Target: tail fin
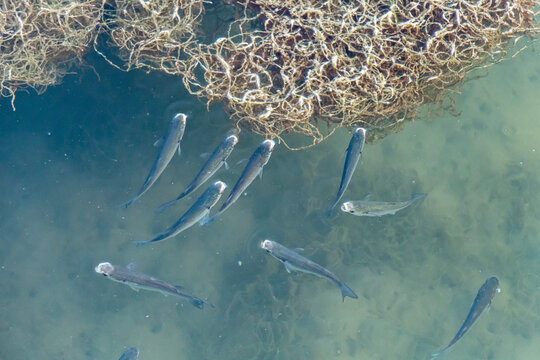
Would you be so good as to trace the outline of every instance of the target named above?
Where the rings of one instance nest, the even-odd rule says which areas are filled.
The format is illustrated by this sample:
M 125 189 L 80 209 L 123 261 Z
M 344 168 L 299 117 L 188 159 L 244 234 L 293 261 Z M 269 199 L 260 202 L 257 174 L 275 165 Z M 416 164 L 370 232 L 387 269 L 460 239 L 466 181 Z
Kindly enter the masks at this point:
M 161 205 L 156 209 L 156 212 L 161 213 L 176 202 L 176 198 L 175 200 L 172 200 Z
M 330 218 L 332 215 L 334 209 L 337 204 L 337 202 L 335 203 L 326 211 L 325 216 L 326 218 Z
M 194 297 L 192 297 L 189 301 L 192 305 L 200 309 L 203 309 L 204 305 L 205 303 L 213 308 L 215 308 L 216 307 L 212 304 L 204 300 Z
M 345 283 L 341 282 L 340 281 L 339 285 L 342 295 L 342 300 L 344 301 L 347 296 L 354 299 L 358 298 L 358 297 L 351 288 L 346 285 Z
M 200 226 L 208 225 L 209 224 L 215 221 L 219 214 L 219 212 L 212 216 L 208 216 L 208 215 L 203 218 L 199 221 Z
M 416 202 L 414 201 L 420 200 L 426 197 L 428 195 L 425 193 L 417 193 L 419 194 L 415 194 L 411 195 L 411 202 Z

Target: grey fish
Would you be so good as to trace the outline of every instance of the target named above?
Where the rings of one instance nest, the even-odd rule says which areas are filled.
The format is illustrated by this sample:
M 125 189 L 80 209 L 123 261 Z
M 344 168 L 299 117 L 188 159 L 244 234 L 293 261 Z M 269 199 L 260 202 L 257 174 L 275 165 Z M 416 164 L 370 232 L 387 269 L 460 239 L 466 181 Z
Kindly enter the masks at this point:
M 335 207 L 343 195 L 346 189 L 349 184 L 358 162 L 361 157 L 365 141 L 366 129 L 360 127 L 356 128 L 350 141 L 348 148 L 340 184 L 336 197 L 334 201 L 326 213 L 326 217 L 330 217 Z
M 166 296 L 168 295 L 172 295 L 187 299 L 195 307 L 202 309 L 205 303 L 213 307 L 215 306 L 210 303 L 186 292 L 182 286 L 173 285 L 149 275 L 138 272 L 129 267 L 124 267 L 112 264 L 108 262 L 104 262 L 99 264 L 95 267 L 95 271 L 106 276 L 112 280 L 118 282 L 128 285 L 134 290 L 137 291 L 141 289 L 160 292 Z
M 398 211 L 403 209 L 409 206 L 413 203 L 424 198 L 428 194 L 413 194 L 410 200 L 397 202 L 389 202 L 369 201 L 369 195 L 362 200 L 344 202 L 341 207 L 341 211 L 358 216 L 368 216 L 375 217 L 373 216 L 394 215 Z
M 438 356 L 457 342 L 468 331 L 485 309 L 489 307 L 495 294 L 500 292 L 499 281 L 495 275 L 486 280 L 479 290 L 476 296 L 465 320 L 455 336 L 445 348 L 436 353 L 432 354 L 433 358 Z
M 266 239 L 260 245 L 262 249 L 283 263 L 286 269 L 289 273 L 293 270 L 304 272 L 328 279 L 335 283 L 340 288 L 342 296 L 342 300 L 344 301 L 346 296 L 357 299 L 359 297 L 354 293 L 355 292 L 339 279 L 331 272 L 318 264 L 299 254 L 297 251 L 301 251 L 303 249 L 290 249 L 274 241 Z
M 180 143 L 184 134 L 187 115 L 178 112 L 173 118 L 170 123 L 167 133 L 162 139 L 157 141 L 154 145 L 158 146 L 162 142 L 162 146 L 144 183 L 134 198 L 121 205 L 123 207 L 128 207 L 143 195 L 156 181 L 166 168 L 176 151 L 181 152 Z
M 208 187 L 205 191 L 196 201 L 188 211 L 175 223 L 170 227 L 150 240 L 137 242 L 136 245 L 139 247 L 148 245 L 152 243 L 165 240 L 175 236 L 192 226 L 208 217 L 210 210 L 218 201 L 226 187 L 225 183 L 221 181 L 218 181 Z
M 249 159 L 247 164 L 239 178 L 230 193 L 228 197 L 216 214 L 204 220 L 203 224 L 214 220 L 238 199 L 245 190 L 262 171 L 263 168 L 269 160 L 272 153 L 275 142 L 267 139 L 262 142 Z
M 139 352 L 138 348 L 134 347 L 129 347 L 131 348 L 126 349 L 119 359 L 120 360 L 134 360 L 138 359 Z
M 230 155 L 238 141 L 237 135 L 230 135 L 222 141 L 222 142 L 212 153 L 197 175 L 182 193 L 175 199 L 163 204 L 158 208 L 158 212 L 162 212 L 177 201 L 194 191 L 210 178 L 226 161 L 229 155 Z

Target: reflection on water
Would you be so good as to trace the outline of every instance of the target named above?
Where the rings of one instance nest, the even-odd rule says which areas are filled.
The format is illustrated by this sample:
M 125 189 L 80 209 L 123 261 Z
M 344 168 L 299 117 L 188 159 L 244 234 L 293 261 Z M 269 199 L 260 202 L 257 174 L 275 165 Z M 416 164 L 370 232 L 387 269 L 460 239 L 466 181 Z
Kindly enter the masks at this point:
M 278 144 L 261 180 L 257 179 L 240 199 L 215 222 L 204 227 L 194 226 L 174 239 L 145 248 L 136 248 L 132 242 L 146 239 L 173 223 L 195 200 L 204 187 L 161 215 L 154 212 L 157 206 L 179 194 L 204 163 L 199 154 L 212 150 L 230 128 L 222 107 L 215 106 L 208 113 L 203 103 L 186 95 L 179 80 L 157 74 L 120 73 L 100 65 L 101 82 L 89 72 L 41 95 L 19 93 L 13 113 L 7 99 L 1 101 L 0 176 L 3 192 L 0 201 L 1 248 L 0 263 L 0 359 L 113 359 L 128 346 L 138 346 L 141 359 L 424 359 L 448 343 L 461 324 L 480 285 L 493 273 L 500 277 L 502 292 L 495 297 L 491 310 L 444 356 L 456 359 L 527 359 L 538 354 L 540 326 L 539 197 L 539 115 L 540 69 L 537 54 L 529 50 L 514 59 L 491 68 L 487 77 L 465 84 L 456 99 L 460 116 L 443 115 L 406 125 L 405 130 L 364 148 L 364 155 L 343 200 L 358 200 L 371 193 L 373 199 L 407 199 L 411 193 L 429 193 L 425 200 L 392 216 L 368 218 L 338 214 L 328 221 L 323 215 L 338 187 L 350 133 L 342 129 L 319 147 L 293 153 Z M 144 291 L 137 292 L 96 275 L 92 269 L 103 260 L 126 265 L 134 261 L 138 270 L 186 287 L 191 293 L 207 295 L 217 308 L 200 310 L 178 299 Z M 171 114 L 183 110 L 190 113 L 180 157 L 176 156 L 156 184 L 131 209 L 121 209 L 116 206 L 130 198 L 142 183 L 157 153 L 151 144 L 164 133 Z M 282 265 L 264 254 L 258 246 L 263 237 L 277 240 L 285 246 L 305 248 L 303 254 L 338 274 L 360 297 L 343 302 L 335 286 L 326 280 L 299 273 L 288 274 Z M 230 170 L 221 169 L 214 177 L 232 186 L 261 138 L 243 133 L 230 161 Z

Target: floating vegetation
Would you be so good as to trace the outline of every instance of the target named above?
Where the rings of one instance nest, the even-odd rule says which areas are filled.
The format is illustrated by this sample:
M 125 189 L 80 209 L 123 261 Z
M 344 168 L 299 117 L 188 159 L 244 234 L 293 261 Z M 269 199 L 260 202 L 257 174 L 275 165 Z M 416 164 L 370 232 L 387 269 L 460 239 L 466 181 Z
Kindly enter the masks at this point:
M 28 87 L 34 88 L 38 93 L 42 93 L 49 85 L 58 84 L 74 64 L 80 64 L 83 56 L 87 51 L 102 16 L 103 8 L 102 0 L 90 0 L 74 2 L 63 0 L 0 0 L 0 95 L 6 97 L 12 96 L 12 106 L 16 91 Z
M 529 0 L 499 1 L 380 1 L 244 0 L 234 2 L 243 9 L 243 15 L 231 24 L 227 35 L 207 45 L 201 44 L 189 49 L 191 55 L 184 81 L 190 92 L 206 98 L 210 102 L 225 100 L 235 123 L 268 138 L 279 137 L 284 133 L 293 132 L 309 135 L 317 143 L 326 138 L 319 129 L 317 120 L 324 120 L 330 127 L 358 125 L 387 133 L 404 120 L 413 118 L 420 104 L 439 102 L 444 90 L 462 81 L 468 71 L 482 65 L 495 63 L 505 57 L 508 41 L 537 32 L 533 9 L 537 2 Z
M 310 136 L 316 145 L 339 127 L 363 126 L 377 137 L 398 130 L 402 121 L 414 118 L 420 105 L 440 102 L 450 87 L 463 81 L 469 70 L 495 63 L 520 50 L 515 44 L 522 37 L 535 35 L 538 31 L 534 10 L 539 0 L 414 1 L 396 0 L 379 1 L 263 0 L 225 0 L 236 17 L 228 25 L 227 34 L 206 45 L 202 40 L 210 35 L 198 33 L 209 0 L 75 0 L 0 0 L 0 94 L 14 97 L 16 90 L 29 85 L 41 93 L 48 85 L 58 83 L 75 61 L 79 63 L 93 38 L 95 50 L 111 64 L 123 70 L 142 68 L 181 76 L 189 92 L 204 98 L 209 103 L 224 101 L 236 127 L 242 127 L 269 138 L 282 139 L 283 134 L 298 133 Z

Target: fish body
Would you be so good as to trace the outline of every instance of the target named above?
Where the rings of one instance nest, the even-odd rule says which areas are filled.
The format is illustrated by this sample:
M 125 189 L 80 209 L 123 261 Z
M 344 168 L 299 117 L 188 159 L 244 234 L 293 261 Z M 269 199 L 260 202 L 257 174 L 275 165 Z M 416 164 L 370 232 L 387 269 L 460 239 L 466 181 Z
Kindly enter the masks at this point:
M 348 148 L 340 184 L 336 197 L 326 214 L 327 218 L 331 216 L 333 210 L 340 200 L 349 184 L 358 162 L 361 157 L 365 141 L 366 129 L 360 127 L 356 128 L 350 141 Z
M 242 173 L 225 201 L 217 213 L 203 222 L 205 223 L 213 220 L 222 213 L 238 199 L 245 190 L 262 171 L 263 168 L 269 160 L 276 142 L 267 139 L 262 142 L 252 155 Z
M 409 206 L 419 200 L 424 198 L 427 194 L 413 194 L 410 200 L 398 202 L 388 202 L 370 201 L 367 197 L 363 200 L 344 202 L 341 207 L 341 211 L 358 216 L 371 216 L 371 217 L 387 215 L 393 215 L 397 212 Z
M 294 270 L 311 274 L 328 279 L 336 284 L 340 288 L 343 302 L 346 296 L 353 298 L 358 298 L 354 291 L 344 283 L 335 275 L 327 269 L 305 257 L 301 255 L 296 251 L 288 248 L 274 241 L 266 239 L 261 244 L 261 248 L 274 257 L 283 263 L 286 269 L 289 273 Z
M 194 191 L 210 178 L 226 161 L 229 155 L 230 155 L 238 141 L 237 135 L 230 135 L 222 141 L 222 142 L 212 153 L 197 175 L 182 193 L 174 200 L 168 202 L 160 206 L 158 209 L 159 213 L 172 205 L 177 201 Z
M 457 333 L 447 346 L 437 353 L 432 354 L 432 357 L 436 357 L 455 344 L 460 339 L 464 336 L 464 335 L 476 321 L 481 314 L 489 307 L 495 294 L 500 292 L 499 281 L 495 275 L 486 280 L 479 290 L 475 298 L 467 316 Z
M 139 352 L 138 348 L 134 347 L 129 347 L 131 348 L 126 349 L 119 359 L 120 360 L 134 360 L 138 359 Z
M 99 263 L 95 268 L 96 272 L 105 276 L 114 281 L 125 284 L 137 291 L 141 289 L 160 292 L 165 295 L 172 295 L 187 299 L 191 304 L 198 308 L 202 309 L 205 303 L 213 307 L 215 307 L 206 301 L 196 297 L 186 292 L 182 286 L 173 285 L 149 275 L 136 271 L 128 267 L 124 267 L 112 264 L 108 262 Z
M 180 143 L 184 134 L 187 115 L 178 112 L 173 118 L 170 123 L 167 133 L 163 139 L 161 148 L 145 181 L 135 197 L 121 205 L 127 208 L 144 194 L 156 181 L 163 172 L 176 152 L 180 153 Z
M 225 183 L 221 181 L 217 181 L 206 189 L 204 193 L 200 196 L 188 211 L 181 216 L 179 220 L 170 227 L 150 240 L 137 242 L 137 246 L 139 247 L 148 245 L 152 243 L 165 240 L 175 236 L 192 226 L 208 217 L 210 210 L 218 201 L 226 187 Z

